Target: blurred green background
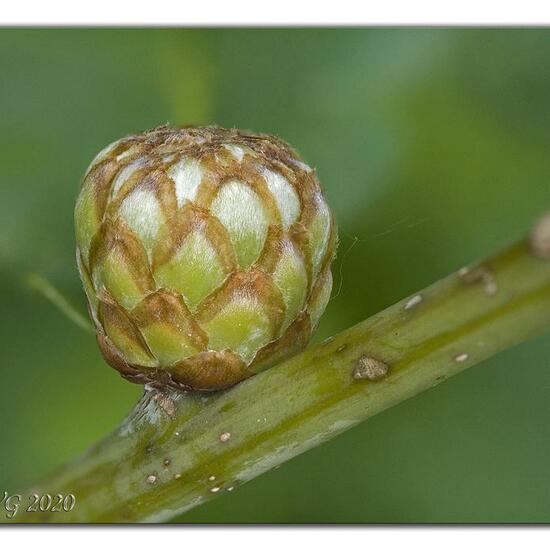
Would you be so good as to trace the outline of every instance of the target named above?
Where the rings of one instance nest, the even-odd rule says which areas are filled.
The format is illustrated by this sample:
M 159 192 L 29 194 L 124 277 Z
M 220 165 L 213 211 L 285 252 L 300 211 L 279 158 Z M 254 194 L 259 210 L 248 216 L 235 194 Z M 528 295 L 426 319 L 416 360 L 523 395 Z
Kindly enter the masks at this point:
M 126 382 L 103 363 L 94 340 L 25 286 L 24 275 L 34 271 L 48 278 L 83 311 L 85 306 L 75 265 L 72 211 L 82 173 L 97 151 L 118 137 L 161 124 L 217 124 L 274 133 L 293 144 L 317 170 L 340 227 L 341 244 L 335 270 L 335 290 L 316 339 L 320 339 L 359 321 L 433 281 L 521 236 L 534 217 L 550 207 L 550 30 L 424 29 L 77 29 L 1 29 L 0 34 L 0 244 L 2 371 L 0 386 L 0 492 L 20 490 L 109 432 L 130 409 L 143 390 Z M 550 340 L 548 336 L 510 350 L 372 419 L 317 449 L 175 520 L 185 522 L 550 522 Z

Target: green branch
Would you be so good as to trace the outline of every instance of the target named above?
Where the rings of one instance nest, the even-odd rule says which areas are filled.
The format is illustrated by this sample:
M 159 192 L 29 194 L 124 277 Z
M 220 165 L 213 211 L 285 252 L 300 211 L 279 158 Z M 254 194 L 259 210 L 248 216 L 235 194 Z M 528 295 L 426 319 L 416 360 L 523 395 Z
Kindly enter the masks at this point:
M 293 457 L 332 438 L 352 426 L 435 385 L 498 352 L 550 329 L 550 263 L 543 258 L 548 255 L 549 231 L 538 229 L 529 241 L 523 241 L 471 269 L 463 269 L 303 353 L 224 392 L 212 395 L 184 394 L 164 394 L 148 389 L 130 417 L 110 436 L 28 493 L 74 493 L 77 502 L 72 512 L 20 513 L 12 521 L 138 522 L 166 520 L 233 489 Z

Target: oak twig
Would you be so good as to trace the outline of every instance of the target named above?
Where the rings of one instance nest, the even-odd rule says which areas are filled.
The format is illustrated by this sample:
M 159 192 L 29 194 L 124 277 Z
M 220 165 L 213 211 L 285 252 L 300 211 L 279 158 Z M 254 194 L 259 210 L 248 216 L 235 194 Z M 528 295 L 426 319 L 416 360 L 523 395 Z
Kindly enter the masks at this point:
M 76 496 L 76 507 L 69 513 L 21 513 L 13 520 L 39 522 L 154 522 L 166 520 L 226 492 L 380 412 L 509 347 L 550 329 L 550 262 L 547 258 L 548 227 L 539 229 L 530 238 L 477 265 L 463 269 L 324 342 L 224 392 L 211 395 L 163 393 L 147 388 L 142 399 L 121 426 L 112 434 L 29 492 L 72 493 Z

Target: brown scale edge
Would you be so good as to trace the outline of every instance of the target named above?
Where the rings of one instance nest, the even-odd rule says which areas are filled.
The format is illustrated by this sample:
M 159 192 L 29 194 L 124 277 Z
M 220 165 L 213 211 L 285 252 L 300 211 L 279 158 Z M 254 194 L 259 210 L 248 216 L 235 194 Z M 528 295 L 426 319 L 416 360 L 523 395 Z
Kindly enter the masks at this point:
M 268 344 L 259 350 L 248 368 L 254 374 L 266 369 L 277 363 L 282 359 L 287 359 L 301 351 L 305 348 L 310 339 L 311 329 L 310 319 L 307 312 L 302 311 L 279 338 Z
M 220 351 L 207 351 L 199 353 L 165 369 L 169 373 L 170 377 L 178 386 L 200 391 L 215 391 L 225 389 L 251 376 L 253 373 L 248 370 L 244 362 L 233 352 L 227 349 Z
M 170 387 L 180 390 L 211 392 L 228 388 L 254 374 L 247 370 L 243 362 L 234 354 L 228 350 L 220 352 L 209 351 L 200 353 L 175 365 L 163 368 L 157 367 L 143 367 L 128 364 L 118 352 L 100 326 L 96 326 L 96 337 L 101 352 L 106 362 L 125 379 L 136 384 L 148 384 L 159 389 Z

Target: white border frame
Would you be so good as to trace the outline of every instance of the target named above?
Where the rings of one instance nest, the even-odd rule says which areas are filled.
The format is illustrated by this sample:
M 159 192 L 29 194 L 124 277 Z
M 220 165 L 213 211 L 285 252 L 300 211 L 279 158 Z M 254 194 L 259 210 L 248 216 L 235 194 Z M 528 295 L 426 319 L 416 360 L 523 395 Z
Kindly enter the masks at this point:
M 96 0 L 92 3 L 72 0 L 21 0 L 13 3 L 5 0 L 0 11 L 0 25 L 20 26 L 37 25 L 59 26 L 70 25 L 97 26 L 272 26 L 357 26 L 370 25 L 385 26 L 402 25 L 435 26 L 463 25 L 534 26 L 550 24 L 550 2 L 543 0 L 525 0 L 513 2 L 506 0 L 464 0 L 452 2 L 437 0 L 386 0 L 382 2 L 363 0 L 339 0 L 333 3 L 322 0 L 280 0 L 269 2 L 258 0 L 212 0 L 208 1 L 176 0 Z

